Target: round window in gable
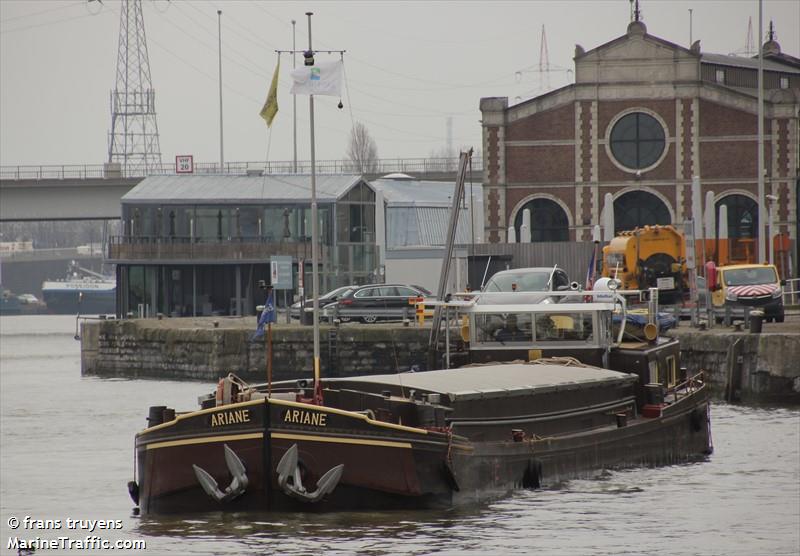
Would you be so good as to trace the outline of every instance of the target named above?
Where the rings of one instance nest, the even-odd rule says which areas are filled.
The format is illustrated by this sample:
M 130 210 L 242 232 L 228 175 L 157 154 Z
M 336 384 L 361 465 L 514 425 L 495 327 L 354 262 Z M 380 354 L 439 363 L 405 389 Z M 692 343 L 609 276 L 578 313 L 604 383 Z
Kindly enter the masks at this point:
M 613 126 L 610 136 L 610 149 L 617 162 L 623 166 L 635 170 L 639 170 L 650 167 L 657 163 L 665 150 L 665 132 L 660 122 L 650 115 L 642 112 L 634 112 L 621 117 Z

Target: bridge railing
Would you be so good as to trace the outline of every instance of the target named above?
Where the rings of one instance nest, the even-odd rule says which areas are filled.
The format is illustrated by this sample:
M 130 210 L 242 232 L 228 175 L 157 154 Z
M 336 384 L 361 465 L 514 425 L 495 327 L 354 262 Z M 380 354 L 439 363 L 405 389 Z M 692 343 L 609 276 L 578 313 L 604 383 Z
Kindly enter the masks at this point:
M 153 175 L 173 175 L 177 173 L 175 165 L 171 163 L 163 163 L 147 169 L 132 167 L 128 168 L 107 164 L 57 165 L 30 165 L 0 166 L 0 180 L 86 179 L 91 178 L 132 178 Z M 442 158 L 411 158 L 379 159 L 367 164 L 362 167 L 350 160 L 328 160 L 316 161 L 316 171 L 321 174 L 357 174 L 380 175 L 394 173 L 424 174 L 441 173 L 453 173 L 457 170 L 458 158 L 454 157 Z M 311 173 L 311 161 L 261 161 L 227 162 L 223 164 L 198 162 L 194 164 L 194 174 L 241 175 Z M 473 157 L 472 171 L 479 172 L 483 170 L 482 158 Z

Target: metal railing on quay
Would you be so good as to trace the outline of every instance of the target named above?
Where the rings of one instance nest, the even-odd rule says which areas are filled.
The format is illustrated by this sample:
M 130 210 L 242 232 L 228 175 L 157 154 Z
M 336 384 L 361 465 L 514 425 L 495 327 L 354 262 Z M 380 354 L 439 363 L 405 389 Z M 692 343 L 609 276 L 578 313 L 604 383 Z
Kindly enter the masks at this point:
M 22 165 L 0 166 L 0 180 L 86 179 L 91 178 L 127 178 L 144 177 L 152 175 L 177 175 L 175 163 L 162 163 L 148 168 L 125 168 L 118 165 L 99 164 L 51 165 Z M 394 173 L 455 173 L 458 163 L 458 157 L 447 158 L 412 158 L 378 159 L 363 166 L 346 159 L 316 161 L 316 171 L 321 174 L 355 174 L 378 175 Z M 221 166 L 217 163 L 196 162 L 192 173 L 203 175 L 216 174 L 229 175 L 288 174 L 309 174 L 311 170 L 311 162 L 303 161 L 244 161 L 226 162 Z M 482 159 L 473 157 L 473 172 L 480 172 L 483 168 Z

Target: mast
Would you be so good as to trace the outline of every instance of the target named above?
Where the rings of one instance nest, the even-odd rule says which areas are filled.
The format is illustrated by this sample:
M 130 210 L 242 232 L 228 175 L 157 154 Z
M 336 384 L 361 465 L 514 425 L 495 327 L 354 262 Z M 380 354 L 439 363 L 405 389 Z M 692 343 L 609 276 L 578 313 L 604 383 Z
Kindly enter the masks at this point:
M 340 75 L 335 84 L 335 94 L 324 88 L 316 88 L 304 83 L 302 87 L 296 88 L 300 82 L 296 81 L 292 89 L 292 94 L 309 94 L 311 189 L 311 210 L 312 286 L 313 344 L 313 363 L 314 383 L 313 404 L 322 405 L 322 390 L 320 378 L 320 364 L 319 313 L 319 260 L 319 221 L 316 191 L 315 121 L 314 116 L 314 93 L 325 95 L 338 96 L 339 92 L 340 80 Z M 315 66 L 312 38 L 311 16 L 314 12 L 305 12 L 308 19 L 308 50 L 302 52 L 304 59 L 304 66 Z M 310 84 L 319 79 L 320 73 L 318 67 L 315 72 L 311 70 L 316 76 L 310 80 Z M 344 54 L 344 50 L 336 51 L 324 50 L 320 52 Z M 293 49 L 289 51 L 276 50 L 277 53 L 287 52 L 293 55 L 297 52 Z M 302 72 L 304 80 L 310 76 Z M 295 69 L 293 73 L 293 78 L 297 78 Z
M 315 141 L 314 104 L 314 95 L 310 94 L 309 99 L 310 133 L 311 181 L 311 195 L 312 269 L 313 323 L 313 358 L 314 380 L 314 404 L 322 405 L 322 390 L 320 380 L 320 347 L 318 314 L 319 310 L 318 291 L 319 287 L 318 264 L 318 223 L 316 191 Z M 308 36 L 309 42 L 308 51 L 313 58 L 311 20 L 312 12 L 306 12 L 308 19 Z
M 459 218 L 459 206 L 463 195 L 467 168 L 472 155 L 472 148 L 467 151 L 460 153 L 460 160 L 454 189 L 446 243 L 437 292 L 438 299 L 444 302 L 449 272 Z M 437 347 L 442 316 L 441 306 L 437 305 L 434 311 L 429 342 L 430 363 L 432 368 L 436 366 L 435 355 Z

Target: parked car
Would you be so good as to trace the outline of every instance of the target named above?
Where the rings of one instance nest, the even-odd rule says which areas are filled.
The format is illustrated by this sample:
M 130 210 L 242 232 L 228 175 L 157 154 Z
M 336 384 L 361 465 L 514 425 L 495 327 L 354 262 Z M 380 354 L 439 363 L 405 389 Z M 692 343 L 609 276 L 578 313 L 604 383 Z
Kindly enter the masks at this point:
M 350 286 L 342 286 L 330 291 L 319 297 L 319 309 L 321 310 L 330 305 L 336 303 L 343 295 L 357 286 L 348 285 Z M 299 301 L 290 306 L 290 318 L 301 319 L 301 307 L 302 303 Z M 303 306 L 306 311 L 311 311 L 313 308 L 313 298 L 307 298 Z
M 436 298 L 429 290 L 416 285 L 394 284 L 372 284 L 358 287 L 347 292 L 336 303 L 337 316 L 342 322 L 358 319 L 366 323 L 373 323 L 379 320 L 399 320 L 406 316 L 413 318 L 415 311 L 414 303 L 418 298 L 431 299 Z
M 783 301 L 783 286 L 786 282 L 780 279 L 777 269 L 774 265 L 762 264 L 743 264 L 716 267 L 712 279 L 708 279 L 708 285 L 711 292 L 711 300 L 717 318 L 721 319 L 725 314 L 726 310 L 734 317 L 743 316 L 746 307 L 751 310 L 763 310 L 766 321 L 784 322 L 785 316 Z
M 556 267 L 535 267 L 511 269 L 495 273 L 484 286 L 482 291 L 491 294 L 480 299 L 478 303 L 491 304 L 524 303 L 550 303 L 581 301 L 579 297 L 573 299 L 566 297 L 550 296 L 543 292 L 566 291 L 572 289 L 568 275 L 564 270 Z

